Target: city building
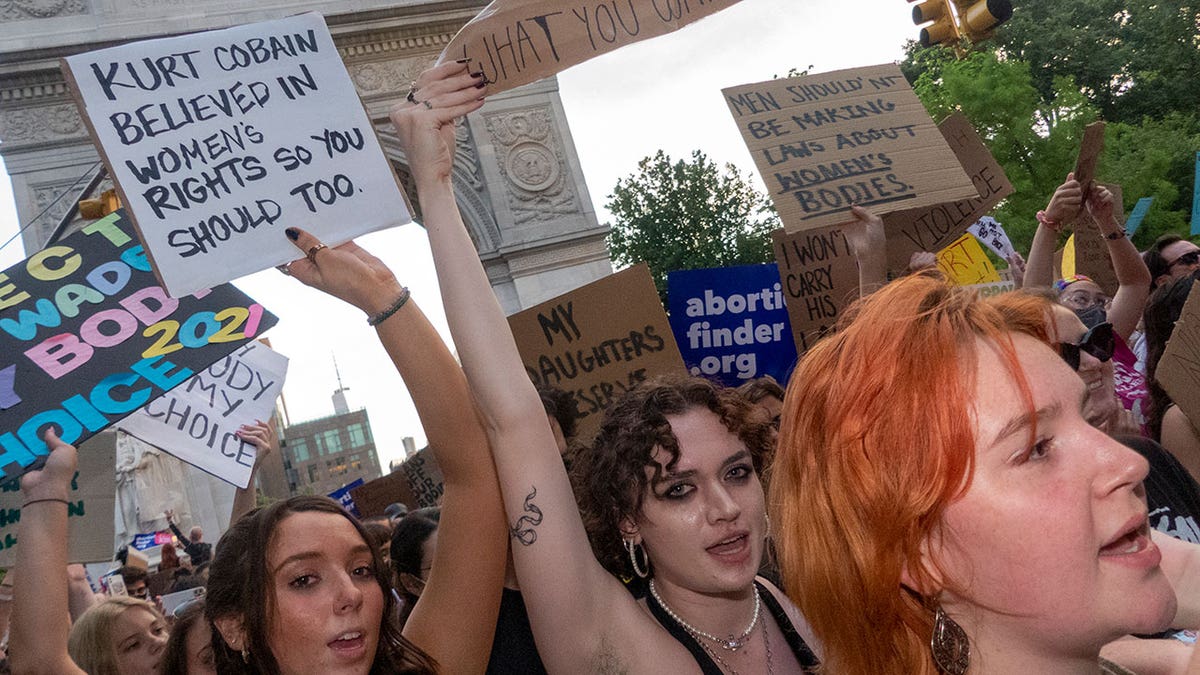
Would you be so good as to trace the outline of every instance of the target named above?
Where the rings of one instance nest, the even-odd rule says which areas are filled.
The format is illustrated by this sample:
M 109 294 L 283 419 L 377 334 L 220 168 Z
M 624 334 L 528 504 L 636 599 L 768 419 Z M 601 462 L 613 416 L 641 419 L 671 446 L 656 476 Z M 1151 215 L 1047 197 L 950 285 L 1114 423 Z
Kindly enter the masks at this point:
M 280 443 L 282 459 L 290 493 L 294 495 L 303 494 L 326 495 L 360 478 L 367 482 L 380 477 L 382 473 L 366 409 L 337 412 L 329 416 L 292 424 L 286 427 Z

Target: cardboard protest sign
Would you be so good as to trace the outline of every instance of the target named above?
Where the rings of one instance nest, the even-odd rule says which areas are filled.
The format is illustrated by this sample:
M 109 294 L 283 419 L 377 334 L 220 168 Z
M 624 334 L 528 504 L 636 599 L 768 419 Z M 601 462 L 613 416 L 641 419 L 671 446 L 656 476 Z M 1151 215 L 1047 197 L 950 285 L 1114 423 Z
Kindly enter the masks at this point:
M 859 277 L 857 261 L 843 231 L 843 225 L 788 234 L 782 229 L 772 232 L 773 245 L 782 289 L 798 354 L 802 356 L 828 331 L 833 328 L 842 310 L 859 298 Z
M 979 194 L 895 63 L 751 84 L 722 90 L 786 229 L 791 232 L 817 228 L 848 221 L 851 205 L 860 205 L 881 214 L 975 197 Z
M 568 391 L 574 403 L 577 420 L 577 438 L 588 439 L 593 435 L 607 406 L 624 392 L 655 375 L 687 372 L 647 266 L 639 264 L 512 315 L 508 321 L 527 372 L 536 385 Z
M 469 57 L 473 73 L 481 70 L 491 83 L 489 91 L 492 95 L 548 77 L 568 68 L 632 43 L 666 34 L 736 4 L 740 0 L 494 0 L 457 33 L 438 59 L 440 63 Z
M 957 285 L 972 285 L 997 282 L 1001 280 L 999 275 L 976 239 L 969 233 L 963 235 L 951 245 L 937 253 L 938 267 L 951 282 Z
M 964 286 L 977 292 L 980 297 L 990 297 L 1015 290 L 1016 288 L 1015 283 L 1011 280 L 1002 280 L 998 281 L 978 284 L 972 284 Z
M 142 247 L 138 244 L 123 211 L 115 212 L 0 274 L 0 371 L 9 371 L 11 386 L 0 391 L 0 481 L 22 475 L 49 453 L 41 434 L 53 424 L 65 442 L 78 444 L 175 387 L 274 325 L 276 318 L 230 284 L 174 300 L 157 285 Z
M 247 488 L 257 453 L 256 445 L 234 435 L 241 425 L 252 425 L 258 420 L 269 420 L 274 413 L 275 402 L 282 390 L 289 360 L 256 340 L 217 361 L 179 387 L 151 401 L 119 424 L 124 431 L 239 488 Z
M 402 503 L 411 510 L 438 505 L 444 490 L 442 473 L 431 450 L 427 446 L 402 463 L 398 469 L 387 475 L 350 489 L 349 494 L 362 518 L 385 514 L 386 507 L 393 503 Z
M 735 386 L 768 374 L 785 385 L 797 358 L 795 343 L 791 331 L 777 264 L 765 264 L 713 269 L 677 271 L 668 274 L 668 293 L 671 325 L 684 360 L 692 374 L 716 378 L 728 386 Z
M 1193 198 L 1191 216 L 1191 227 L 1190 234 L 1193 236 L 1200 235 L 1200 152 L 1197 152 L 1196 157 Z
M 68 563 L 84 563 L 111 560 L 114 553 L 114 516 L 116 493 L 115 465 L 116 449 L 114 434 L 104 434 L 95 437 L 78 447 L 78 467 L 68 495 Z M 24 499 L 16 481 L 11 481 L 0 487 L 0 567 L 9 568 L 14 565 L 18 545 L 17 528 Z
M 1096 175 L 1096 171 L 1104 146 L 1104 134 L 1106 126 L 1102 120 L 1088 125 L 1085 130 L 1074 171 L 1075 180 L 1079 182 L 1084 194 L 1087 195 L 1090 190 Z
M 935 252 L 951 244 L 973 223 L 978 221 L 1015 190 L 1004 172 L 967 118 L 959 112 L 944 119 L 937 127 L 975 186 L 978 194 L 969 198 L 918 209 L 900 211 L 883 216 L 887 238 L 888 270 L 898 273 L 906 269 L 913 253 L 925 251 Z
M 362 234 L 411 220 L 395 178 L 322 17 L 313 12 L 276 21 L 134 43 L 65 58 L 65 72 L 126 207 L 131 213 L 160 281 L 174 298 L 299 258 L 298 252 L 282 233 L 285 225 L 301 223 L 331 247 Z
M 1153 201 L 1154 197 L 1145 197 L 1139 199 L 1125 224 L 1125 231 L 1130 236 L 1136 233 L 1148 212 Z
M 361 516 L 351 495 L 353 489 L 364 485 L 364 479 L 360 477 L 354 481 L 326 495 L 336 501 L 345 509 L 352 514 L 356 516 Z
M 1115 294 L 1119 285 L 1111 258 L 1108 244 L 1099 227 L 1086 211 L 1076 218 L 1073 238 L 1073 252 L 1074 274 L 1084 275 L 1090 278 L 1107 294 L 1111 297 Z
M 1155 377 L 1190 421 L 1195 425 L 1200 418 L 1200 292 L 1196 289 L 1198 284 L 1193 286 L 1162 357 L 1157 367 Z
M 992 217 L 985 216 L 968 228 L 968 232 L 1002 259 L 1006 260 L 1016 252 L 1009 237 L 1001 224 Z

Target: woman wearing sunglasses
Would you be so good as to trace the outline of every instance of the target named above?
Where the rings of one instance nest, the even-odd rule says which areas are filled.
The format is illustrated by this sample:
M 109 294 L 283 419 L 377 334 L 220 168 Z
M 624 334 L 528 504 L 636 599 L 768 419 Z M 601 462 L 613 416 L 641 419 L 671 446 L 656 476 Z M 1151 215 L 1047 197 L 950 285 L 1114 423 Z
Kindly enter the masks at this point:
M 1095 183 L 1086 191 L 1072 175 L 1058 188 L 1044 211 L 1037 213 L 1039 226 L 1032 245 L 1024 281 L 1026 287 L 1052 287 L 1058 302 L 1075 313 L 1088 329 L 1104 323 L 1110 324 L 1115 338 L 1110 353 L 1115 392 L 1123 409 L 1131 411 L 1135 422 L 1125 431 L 1138 432 L 1144 422 L 1149 396 L 1144 377 L 1136 368 L 1137 358 L 1127 345 L 1138 325 L 1151 288 L 1151 275 L 1135 246 L 1130 242 L 1115 214 L 1118 208 L 1110 191 Z M 1079 222 L 1088 215 L 1092 219 L 1104 238 L 1118 283 L 1117 292 L 1110 297 L 1094 280 L 1082 275 L 1074 275 L 1055 281 L 1053 274 L 1053 254 L 1064 226 Z

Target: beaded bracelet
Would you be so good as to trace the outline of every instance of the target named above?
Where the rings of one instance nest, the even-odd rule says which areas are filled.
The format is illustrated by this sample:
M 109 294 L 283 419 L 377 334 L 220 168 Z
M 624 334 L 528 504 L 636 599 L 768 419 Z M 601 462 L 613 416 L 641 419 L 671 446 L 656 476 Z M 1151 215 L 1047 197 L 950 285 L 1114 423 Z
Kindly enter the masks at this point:
M 403 287 L 401 293 L 395 302 L 387 308 L 380 312 L 368 318 L 367 321 L 368 325 L 373 327 L 390 317 L 402 308 L 406 304 L 410 297 L 410 292 L 407 287 Z
M 36 499 L 25 502 L 22 506 L 23 509 L 33 504 L 44 502 L 56 502 L 61 503 L 65 505 L 69 505 L 71 503 L 68 500 L 59 498 L 43 498 L 39 499 Z

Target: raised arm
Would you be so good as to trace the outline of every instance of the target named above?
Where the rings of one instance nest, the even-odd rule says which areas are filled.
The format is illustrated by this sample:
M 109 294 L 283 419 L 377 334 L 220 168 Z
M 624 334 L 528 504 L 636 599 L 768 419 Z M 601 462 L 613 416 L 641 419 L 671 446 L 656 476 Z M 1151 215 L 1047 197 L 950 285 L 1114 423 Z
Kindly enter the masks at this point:
M 1149 295 L 1152 279 L 1149 271 L 1136 248 L 1124 233 L 1124 229 L 1113 213 L 1116 207 L 1112 192 L 1097 184 L 1088 196 L 1087 207 L 1105 239 L 1119 286 L 1107 314 L 1107 319 L 1113 326 L 1114 330 L 1123 340 L 1128 341 L 1142 316 Z
M 384 263 L 351 242 L 290 264 L 289 270 L 298 279 L 362 309 L 369 318 L 393 312 L 375 324 L 378 337 L 407 386 L 444 479 L 444 493 L 436 553 L 429 580 L 404 629 L 404 635 L 432 656 L 446 673 L 483 673 L 488 663 L 498 614 L 507 556 L 507 535 L 499 488 L 484 429 L 475 412 L 465 376 L 438 333 Z M 313 236 L 300 230 L 289 231 L 299 249 L 306 251 L 319 244 Z
M 1032 243 L 1024 275 L 1023 287 L 1048 287 L 1054 282 L 1053 259 L 1059 233 L 1064 226 L 1078 213 L 1083 201 L 1082 188 L 1071 172 L 1064 183 L 1057 188 L 1045 210 L 1037 215 L 1039 224 Z
M 859 206 L 853 206 L 852 211 L 856 220 L 844 226 L 845 234 L 855 256 L 858 265 L 860 299 L 881 288 L 887 283 L 887 271 L 886 238 L 882 218 Z
M 255 424 L 241 426 L 235 433 L 239 438 L 253 443 L 256 447 L 256 454 L 248 484 L 245 488 L 238 488 L 235 493 L 229 521 L 230 527 L 243 516 L 255 508 L 257 503 L 257 492 L 255 483 L 261 464 L 270 453 L 275 449 L 276 435 L 273 423 L 256 420 Z
M 71 660 L 67 650 L 70 622 L 65 571 L 67 566 L 67 507 L 70 484 L 77 466 L 76 448 L 62 442 L 53 431 L 48 431 L 45 440 L 51 451 L 43 469 L 25 475 L 20 482 L 24 500 L 18 529 L 18 542 L 15 567 L 19 572 L 14 584 L 10 640 L 10 660 L 13 672 L 31 675 L 83 675 L 83 671 Z
M 613 607 L 622 597 L 634 613 L 639 611 L 628 595 L 594 558 L 544 408 L 524 368 L 505 317 L 500 308 L 455 203 L 451 182 L 455 119 L 480 108 L 483 89 L 462 64 L 449 63 L 426 72 L 417 81 L 416 104 L 398 106 L 391 116 L 413 169 L 450 327 L 493 450 L 514 543 L 513 556 L 541 656 L 551 672 L 580 672 L 581 659 L 590 659 L 603 639 L 603 631 L 627 628 L 632 621 L 613 621 Z

